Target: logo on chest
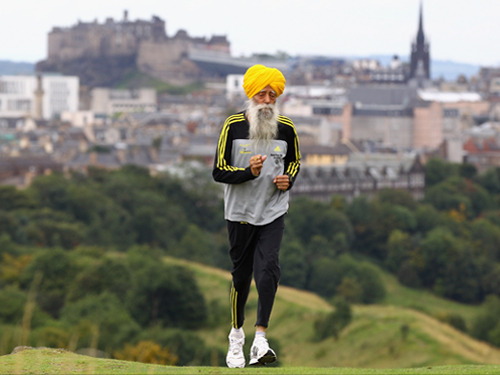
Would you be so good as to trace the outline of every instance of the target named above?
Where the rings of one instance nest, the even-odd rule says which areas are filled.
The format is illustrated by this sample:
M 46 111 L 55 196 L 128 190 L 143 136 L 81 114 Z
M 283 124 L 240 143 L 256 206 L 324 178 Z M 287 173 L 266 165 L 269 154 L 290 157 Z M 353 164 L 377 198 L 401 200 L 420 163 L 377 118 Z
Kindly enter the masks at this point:
M 275 164 L 278 165 L 282 164 L 282 160 L 284 159 L 284 155 L 279 145 L 274 148 L 272 154 L 271 152 L 270 156 L 274 161 Z
M 239 152 L 241 154 L 250 154 L 251 152 L 250 147 L 250 143 L 245 143 L 247 144 L 239 144 L 240 149 Z

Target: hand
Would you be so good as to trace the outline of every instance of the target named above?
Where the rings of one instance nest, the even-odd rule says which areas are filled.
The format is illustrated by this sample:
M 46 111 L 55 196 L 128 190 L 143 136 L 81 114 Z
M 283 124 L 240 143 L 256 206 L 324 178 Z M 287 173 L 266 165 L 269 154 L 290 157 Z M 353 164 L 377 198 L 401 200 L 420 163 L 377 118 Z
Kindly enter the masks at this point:
M 258 176 L 263 166 L 264 161 L 267 159 L 267 155 L 263 155 L 257 154 L 259 155 L 255 155 L 250 158 L 250 165 L 251 171 L 254 176 Z
M 279 175 L 275 177 L 273 181 L 276 185 L 276 187 L 280 190 L 285 191 L 289 188 L 290 184 L 290 180 L 288 175 Z

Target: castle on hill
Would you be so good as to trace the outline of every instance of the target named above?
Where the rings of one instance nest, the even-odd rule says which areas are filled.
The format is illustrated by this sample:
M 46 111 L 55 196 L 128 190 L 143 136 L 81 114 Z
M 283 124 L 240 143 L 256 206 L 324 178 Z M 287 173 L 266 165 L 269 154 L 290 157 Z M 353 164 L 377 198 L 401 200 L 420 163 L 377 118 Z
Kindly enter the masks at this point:
M 122 20 L 106 19 L 104 23 L 92 22 L 80 22 L 70 27 L 54 27 L 48 34 L 48 58 L 37 63 L 37 71 L 42 72 L 56 71 L 65 74 L 77 74 L 84 85 L 94 86 L 99 85 L 108 86 L 125 74 L 134 71 L 138 71 L 168 82 L 181 83 L 201 78 L 202 72 L 197 65 L 188 59 L 189 52 L 194 50 L 211 52 L 230 57 L 230 44 L 224 35 L 215 35 L 208 39 L 203 37 L 192 37 L 184 30 L 180 30 L 171 38 L 166 34 L 165 21 L 154 15 L 151 20 L 130 20 L 126 10 Z

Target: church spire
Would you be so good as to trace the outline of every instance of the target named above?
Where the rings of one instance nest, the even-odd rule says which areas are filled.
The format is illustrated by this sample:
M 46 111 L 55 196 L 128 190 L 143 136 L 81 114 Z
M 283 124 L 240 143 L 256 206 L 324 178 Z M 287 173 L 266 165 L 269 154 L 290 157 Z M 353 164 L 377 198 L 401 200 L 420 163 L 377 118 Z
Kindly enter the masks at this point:
M 429 43 L 426 41 L 423 29 L 423 6 L 421 0 L 420 4 L 418 29 L 416 38 L 411 47 L 410 66 L 410 72 L 409 79 L 416 79 L 420 86 L 423 82 L 423 80 L 430 80 L 430 62 Z
M 423 19 L 422 2 L 420 2 L 420 8 L 419 21 L 419 25 L 417 35 L 417 39 L 416 37 L 417 43 L 418 45 L 423 44 L 425 40 L 425 38 L 423 30 Z

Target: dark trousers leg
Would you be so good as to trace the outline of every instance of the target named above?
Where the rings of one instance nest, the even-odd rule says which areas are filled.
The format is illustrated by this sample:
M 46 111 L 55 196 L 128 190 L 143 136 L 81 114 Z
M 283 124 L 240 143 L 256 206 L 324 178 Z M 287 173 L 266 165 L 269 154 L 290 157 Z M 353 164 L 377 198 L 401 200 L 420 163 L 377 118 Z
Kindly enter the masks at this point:
M 232 263 L 232 284 L 230 297 L 232 324 L 233 328 L 239 328 L 243 325 L 245 318 L 245 307 L 248 297 L 252 280 L 253 264 L 253 249 L 255 246 L 254 226 L 244 223 L 234 222 L 228 221 L 227 224 L 230 246 L 229 252 Z
M 267 327 L 268 325 L 276 294 L 280 277 L 279 252 L 284 230 L 284 215 L 271 223 L 260 228 L 259 237 L 255 251 L 254 258 L 254 277 L 259 297 L 258 303 L 257 318 L 256 325 Z
M 284 217 L 282 216 L 271 223 L 263 226 L 254 226 L 249 224 L 234 222 L 227 222 L 230 245 L 230 256 L 233 264 L 232 273 L 233 281 L 230 300 L 231 304 L 232 326 L 238 328 L 243 325 L 245 317 L 244 312 L 250 289 L 253 274 L 254 275 L 259 297 L 256 325 L 261 325 L 267 327 L 274 301 L 280 276 L 279 257 L 279 251 L 284 229 Z

